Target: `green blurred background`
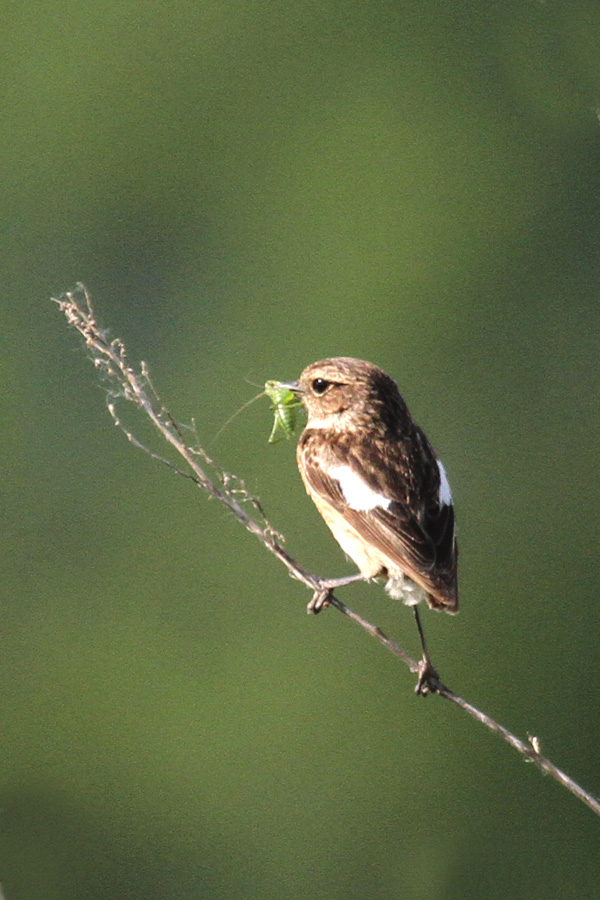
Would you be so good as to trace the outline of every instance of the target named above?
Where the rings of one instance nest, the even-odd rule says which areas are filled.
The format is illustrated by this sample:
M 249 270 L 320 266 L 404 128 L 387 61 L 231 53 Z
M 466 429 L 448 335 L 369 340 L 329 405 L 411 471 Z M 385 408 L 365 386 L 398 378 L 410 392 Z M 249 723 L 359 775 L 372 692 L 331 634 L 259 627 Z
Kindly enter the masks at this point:
M 417 700 L 408 670 L 336 613 L 306 618 L 307 593 L 219 506 L 134 449 L 109 422 L 97 376 L 49 297 L 85 280 L 101 321 L 150 364 L 156 386 L 179 419 L 195 418 L 208 451 L 259 494 L 292 554 L 312 570 L 331 575 L 352 571 L 301 488 L 292 443 L 266 445 L 272 419 L 263 399 L 213 439 L 220 426 L 268 378 L 295 378 L 306 364 L 327 355 L 354 355 L 374 361 L 392 374 L 447 465 L 458 504 L 463 612 L 458 618 L 425 614 L 433 655 L 446 682 L 517 732 L 537 734 L 547 755 L 594 793 L 599 794 L 598 395 L 600 260 L 600 7 L 595 0 L 343 2 L 65 0 L 49 3 L 2 3 L 2 319 L 3 597 L 1 611 L 0 881 L 8 900 L 231 898 L 427 900 L 577 900 L 599 896 L 599 821 L 588 809 L 471 720 L 438 699 Z M 417 653 L 412 617 L 375 585 L 347 588 L 342 597 Z

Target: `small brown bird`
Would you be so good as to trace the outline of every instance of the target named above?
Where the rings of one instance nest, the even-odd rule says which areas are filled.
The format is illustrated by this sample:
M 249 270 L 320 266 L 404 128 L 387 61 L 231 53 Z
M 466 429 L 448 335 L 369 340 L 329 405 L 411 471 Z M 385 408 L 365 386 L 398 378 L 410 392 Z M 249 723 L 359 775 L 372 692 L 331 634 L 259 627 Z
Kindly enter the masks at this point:
M 354 561 L 365 578 L 386 577 L 386 592 L 414 608 L 423 643 L 425 667 L 433 671 L 424 643 L 416 605 L 424 598 L 430 607 L 452 613 L 458 611 L 457 562 L 453 501 L 446 473 L 423 431 L 413 420 L 395 382 L 378 367 L 358 359 L 341 357 L 322 360 L 305 368 L 298 382 L 286 386 L 298 393 L 308 413 L 308 421 L 298 443 L 297 462 L 306 490 L 344 552 Z

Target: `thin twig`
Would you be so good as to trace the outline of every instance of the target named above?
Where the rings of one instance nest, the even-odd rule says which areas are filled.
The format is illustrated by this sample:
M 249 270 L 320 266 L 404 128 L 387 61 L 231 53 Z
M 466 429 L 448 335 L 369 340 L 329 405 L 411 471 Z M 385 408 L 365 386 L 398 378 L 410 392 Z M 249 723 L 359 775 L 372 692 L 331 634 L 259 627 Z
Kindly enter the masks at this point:
M 151 382 L 147 366 L 143 362 L 137 372 L 129 363 L 124 345 L 119 339 L 110 340 L 106 332 L 98 327 L 89 295 L 83 285 L 79 284 L 76 289 L 55 300 L 71 325 L 81 334 L 95 367 L 100 371 L 107 386 L 107 406 L 116 426 L 122 430 L 130 442 L 179 474 L 188 478 L 221 503 L 287 568 L 289 573 L 313 592 L 313 599 L 309 607 L 317 611 L 324 605 L 331 605 L 358 625 L 407 665 L 411 672 L 419 674 L 419 664 L 395 641 L 390 638 L 380 629 L 349 608 L 334 595 L 334 589 L 357 579 L 356 575 L 339 579 L 326 579 L 308 572 L 297 563 L 283 547 L 283 537 L 271 526 L 258 499 L 249 492 L 241 479 L 223 470 L 208 456 L 196 436 L 195 426 L 191 430 L 195 443 L 191 444 L 184 439 L 184 431 L 162 403 Z M 448 688 L 439 678 L 433 677 L 429 683 L 431 691 L 448 700 L 501 737 L 527 760 L 552 777 L 600 816 L 600 802 L 540 753 L 540 745 L 537 737 L 530 736 L 528 742 L 523 741 L 493 719 Z M 185 462 L 186 468 L 179 466 L 150 449 L 137 439 L 116 413 L 116 404 L 119 399 L 128 400 L 145 413 L 156 428 Z M 253 508 L 258 519 L 249 514 L 245 505 Z

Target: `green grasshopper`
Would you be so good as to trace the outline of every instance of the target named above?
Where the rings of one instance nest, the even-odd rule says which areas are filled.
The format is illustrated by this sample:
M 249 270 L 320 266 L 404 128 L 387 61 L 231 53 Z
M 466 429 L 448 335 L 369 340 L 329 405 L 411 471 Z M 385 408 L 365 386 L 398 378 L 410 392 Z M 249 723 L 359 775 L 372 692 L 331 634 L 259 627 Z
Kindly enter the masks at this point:
M 284 438 L 288 438 L 296 431 L 298 409 L 302 404 L 297 395 L 286 386 L 273 380 L 265 382 L 264 393 L 273 402 L 274 422 L 272 431 L 268 443 L 276 443 L 280 438 L 277 431 L 282 430 Z
M 261 397 L 266 396 L 271 400 L 273 404 L 271 408 L 274 413 L 274 423 L 268 442 L 272 444 L 276 443 L 282 438 L 277 434 L 281 430 L 284 438 L 290 438 L 296 429 L 298 408 L 302 407 L 302 403 L 294 392 L 280 382 L 273 380 L 268 380 L 264 386 L 264 390 L 248 401 L 229 418 L 219 430 L 215 436 L 216 439 L 231 422 L 235 418 L 250 405 Z

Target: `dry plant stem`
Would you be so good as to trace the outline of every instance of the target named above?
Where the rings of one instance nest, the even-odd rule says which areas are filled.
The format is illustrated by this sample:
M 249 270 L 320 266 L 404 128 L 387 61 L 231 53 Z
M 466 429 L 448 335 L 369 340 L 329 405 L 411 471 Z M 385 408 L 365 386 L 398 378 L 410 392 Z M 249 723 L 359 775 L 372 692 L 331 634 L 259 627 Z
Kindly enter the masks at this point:
M 183 430 L 162 404 L 151 383 L 146 365 L 142 363 L 138 372 L 129 364 L 123 342 L 109 339 L 106 333 L 98 327 L 89 296 L 81 284 L 76 290 L 55 300 L 71 325 L 80 333 L 96 367 L 102 372 L 108 384 L 107 406 L 115 423 L 133 444 L 192 481 L 221 503 L 284 564 L 291 576 L 300 581 L 314 593 L 309 608 L 315 611 L 330 604 L 358 625 L 407 665 L 411 672 L 419 674 L 421 666 L 404 649 L 381 630 L 345 605 L 333 593 L 336 588 L 363 579 L 360 575 L 337 579 L 326 579 L 308 572 L 297 563 L 282 546 L 283 539 L 270 525 L 258 500 L 249 493 L 241 480 L 220 469 L 209 457 L 198 442 L 192 446 L 184 439 Z M 600 802 L 539 752 L 539 739 L 530 736 L 529 742 L 523 741 L 493 719 L 452 691 L 435 675 L 429 681 L 430 691 L 446 699 L 494 732 L 541 770 L 551 776 L 600 816 Z M 129 401 L 143 411 L 168 443 L 176 450 L 187 466 L 183 469 L 152 451 L 139 441 L 123 423 L 116 413 L 115 402 L 121 398 Z M 249 504 L 255 509 L 260 521 L 248 514 L 243 503 Z

